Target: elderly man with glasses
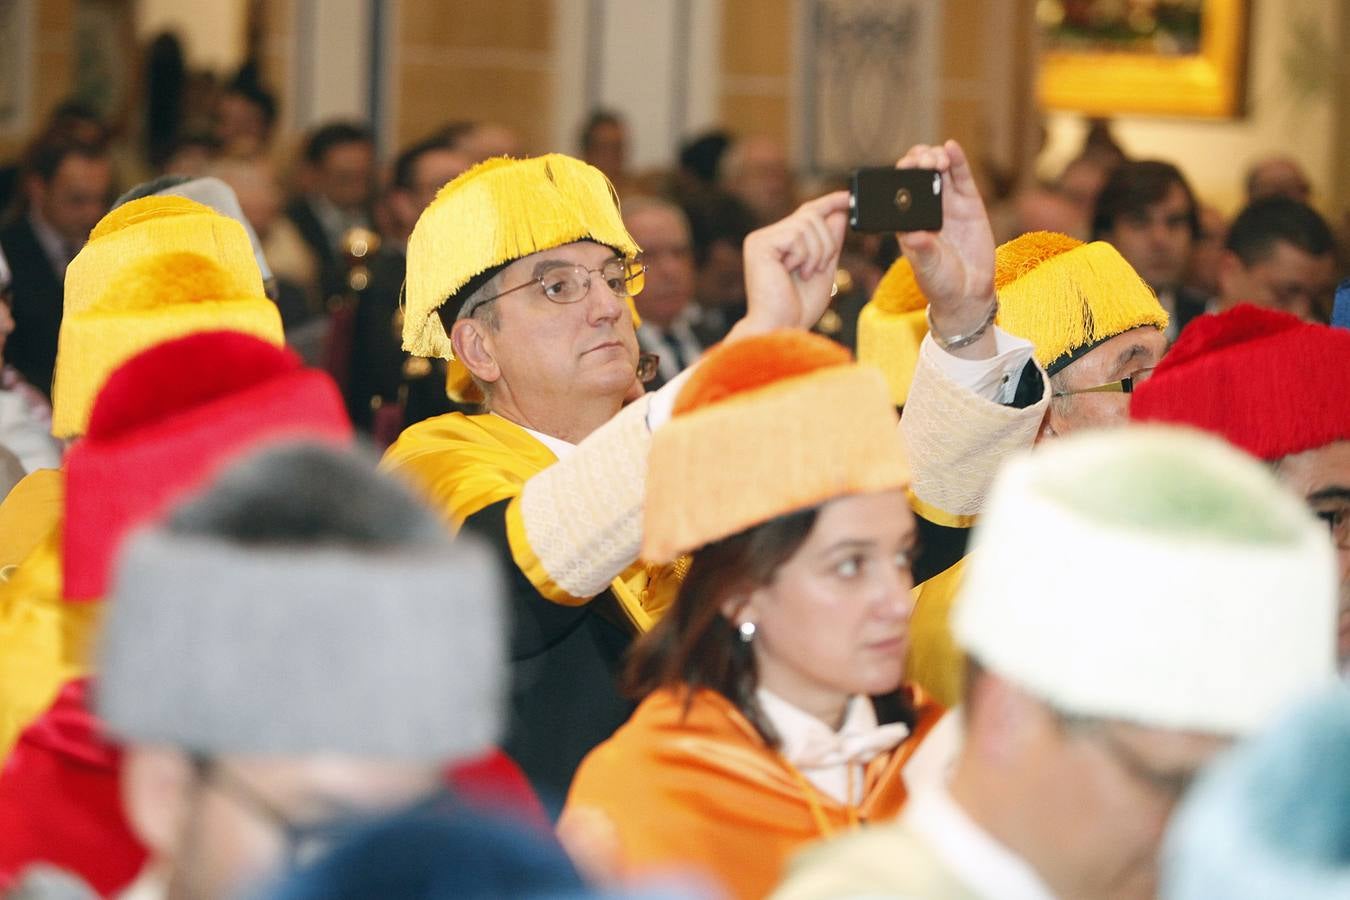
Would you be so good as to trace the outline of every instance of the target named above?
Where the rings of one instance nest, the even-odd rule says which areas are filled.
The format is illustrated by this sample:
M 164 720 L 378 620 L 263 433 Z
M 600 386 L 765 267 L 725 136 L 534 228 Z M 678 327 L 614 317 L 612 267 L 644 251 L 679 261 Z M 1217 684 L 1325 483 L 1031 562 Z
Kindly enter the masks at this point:
M 677 376 L 659 391 L 644 395 L 636 334 L 632 296 L 642 289 L 645 273 L 637 245 L 625 228 L 613 189 L 599 169 L 557 154 L 531 159 L 486 161 L 445 186 L 420 218 L 409 241 L 403 347 L 415 355 L 449 360 L 449 389 L 461 396 L 480 395 L 485 414 L 439 416 L 408 428 L 386 455 L 385 466 L 411 482 L 451 523 L 486 535 L 511 564 L 512 683 L 505 749 L 521 766 L 547 804 L 557 808 L 582 757 L 626 720 L 633 706 L 618 694 L 615 675 L 630 641 L 657 621 L 674 596 L 685 565 L 646 566 L 638 562 L 646 461 L 652 431 L 666 420 L 684 378 Z M 745 247 L 749 311 L 728 340 L 781 327 L 810 327 L 828 304 L 843 233 L 848 194 L 837 192 L 808 203 L 791 216 L 750 236 Z
M 995 248 L 989 219 L 963 151 L 951 140 L 942 146 L 915 146 L 898 165 L 939 169 L 944 173 L 942 231 L 900 234 L 903 256 L 885 276 L 859 321 L 859 359 L 881 366 L 904 413 L 901 422 L 914 471 L 913 498 L 916 513 L 940 529 L 927 536 L 928 570 L 939 572 L 917 586 L 907 674 L 948 707 L 960 702 L 963 661 L 948 624 L 952 602 L 963 575 L 966 535 L 981 510 L 995 471 L 1012 451 L 1081 430 L 1126 424 L 1132 392 L 1163 356 L 1168 316 L 1146 283 L 1114 248 L 1103 242 L 1084 243 L 1059 233 L 1032 232 Z

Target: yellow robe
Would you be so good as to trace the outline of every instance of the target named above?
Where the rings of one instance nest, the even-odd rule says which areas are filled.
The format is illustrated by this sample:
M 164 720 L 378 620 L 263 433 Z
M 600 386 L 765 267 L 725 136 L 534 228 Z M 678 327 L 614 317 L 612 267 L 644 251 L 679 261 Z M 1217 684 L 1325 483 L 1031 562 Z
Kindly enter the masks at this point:
M 0 762 L 7 758 L 20 733 L 50 706 L 63 684 L 90 671 L 93 643 L 102 610 L 101 602 L 65 602 L 62 589 L 61 518 L 64 476 L 59 470 L 39 470 L 19 484 L 0 507 L 0 553 L 13 554 L 27 548 L 17 566 L 9 567 L 0 583 Z
M 697 692 L 686 710 L 685 691 L 662 690 L 644 700 L 627 724 L 588 756 L 576 774 L 559 827 L 569 847 L 606 848 L 613 859 L 588 861 L 622 876 L 684 870 L 712 877 L 735 898 L 762 898 L 780 881 L 789 858 L 812 842 L 845 834 L 856 824 L 889 821 L 899 813 L 907 797 L 902 768 L 944 711 L 916 689 L 910 693 L 917 720 L 912 734 L 895 749 L 872 760 L 864 770 L 863 803 L 852 809 L 815 790 L 780 754 L 766 746 L 760 735 L 728 699 L 708 689 Z
M 453 412 L 409 427 L 387 451 L 381 466 L 410 482 L 418 493 L 430 500 L 457 531 L 468 517 L 493 504 L 509 499 L 506 520 L 512 559 L 543 597 L 555 602 L 575 606 L 591 599 L 573 597 L 555 583 L 530 546 L 521 518 L 519 499 L 527 480 L 558 461 L 556 455 L 523 428 L 501 417 L 492 414 L 468 416 Z M 647 631 L 675 597 L 688 562 L 663 567 L 634 562 L 611 582 L 610 588 L 636 631 Z
M 906 680 L 922 686 L 936 701 L 946 707 L 957 706 L 962 700 L 965 658 L 952 633 L 949 620 L 963 577 L 965 561 L 964 557 L 946 570 L 916 586 L 913 591 L 915 602 L 909 628 L 910 643 L 906 659 Z
M 56 469 L 39 469 L 25 476 L 0 503 L 0 579 L 4 578 L 47 537 L 53 526 L 61 520 L 64 497 L 64 472 Z

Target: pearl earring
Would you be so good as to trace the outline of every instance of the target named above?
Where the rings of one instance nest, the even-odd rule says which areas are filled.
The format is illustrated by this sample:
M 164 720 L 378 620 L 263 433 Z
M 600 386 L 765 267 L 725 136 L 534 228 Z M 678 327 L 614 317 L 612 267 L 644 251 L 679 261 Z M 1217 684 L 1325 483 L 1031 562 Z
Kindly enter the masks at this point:
M 754 622 L 747 621 L 740 624 L 738 630 L 741 642 L 748 644 L 753 640 L 757 629 Z

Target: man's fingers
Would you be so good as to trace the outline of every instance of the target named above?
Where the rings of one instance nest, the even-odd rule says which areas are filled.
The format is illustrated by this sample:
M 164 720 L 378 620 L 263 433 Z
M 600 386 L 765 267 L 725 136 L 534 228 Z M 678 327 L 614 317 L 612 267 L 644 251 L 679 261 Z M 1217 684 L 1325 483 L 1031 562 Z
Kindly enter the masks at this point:
M 847 211 L 849 206 L 850 192 L 846 190 L 838 190 L 813 199 L 802 204 L 797 212 L 808 212 L 823 217 L 837 211 Z
M 823 252 L 819 235 L 811 223 L 811 217 L 803 216 L 799 221 L 799 239 L 803 249 L 803 257 L 798 269 L 799 274 L 804 278 L 809 278 L 816 272 Z
M 901 158 L 896 164 L 896 168 L 919 168 L 926 167 L 920 161 L 923 155 L 932 149 L 930 145 L 920 144 L 911 147 Z
M 793 235 L 791 240 L 784 245 L 780 252 L 780 259 L 783 267 L 786 271 L 791 272 L 799 268 L 805 259 L 805 249 L 799 233 Z
M 836 256 L 842 249 L 847 227 L 848 217 L 846 211 L 835 211 L 825 217 L 825 226 L 830 236 Z
M 832 236 L 824 218 L 817 216 L 811 216 L 808 220 L 811 231 L 814 236 L 817 253 L 812 273 L 821 271 L 828 266 L 835 253 L 836 243 Z
M 948 156 L 943 148 L 937 147 L 924 146 L 914 156 L 914 168 L 934 169 L 941 172 L 945 172 L 950 164 Z
M 952 184 L 958 193 L 965 195 L 978 195 L 978 187 L 968 160 L 963 150 L 955 140 L 948 140 L 945 145 L 945 152 L 950 160 L 950 173 Z
M 909 259 L 917 273 L 924 274 L 931 270 L 936 264 L 939 250 L 936 236 L 928 232 L 906 232 L 898 235 L 898 240 L 905 257 Z
M 826 217 L 819 223 L 822 230 L 825 244 L 825 254 L 822 264 L 824 268 L 832 272 L 837 269 L 844 245 L 844 241 L 847 225 L 847 215 L 842 212 L 836 212 Z

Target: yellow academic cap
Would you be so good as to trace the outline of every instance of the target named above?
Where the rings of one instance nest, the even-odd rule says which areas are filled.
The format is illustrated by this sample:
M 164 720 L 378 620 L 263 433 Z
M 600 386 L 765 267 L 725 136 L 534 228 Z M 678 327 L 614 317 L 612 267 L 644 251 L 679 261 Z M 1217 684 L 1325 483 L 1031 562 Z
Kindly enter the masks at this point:
M 886 272 L 869 301 L 860 312 L 857 329 L 857 353 L 859 362 L 879 368 L 883 372 L 895 406 L 904 406 L 916 367 L 921 343 L 928 330 L 926 317 L 927 299 L 917 285 L 911 263 L 902 256 Z
M 81 309 L 67 310 L 62 322 L 53 391 L 53 434 L 60 438 L 84 434 L 95 398 L 113 371 L 132 356 L 162 342 L 205 331 L 238 331 L 281 346 L 284 340 L 280 316 L 275 304 L 263 293 L 260 277 L 246 238 L 243 239 L 252 277 L 237 269 L 228 269 L 215 258 L 196 252 L 172 251 L 142 256 L 114 272 L 98 298 Z
M 1102 242 L 1083 243 L 1066 235 L 1050 232 L 1031 232 L 1006 243 L 996 251 L 995 285 L 1000 306 L 997 322 L 1001 329 L 1032 342 L 1036 360 L 1052 374 L 1101 342 L 1136 327 L 1150 326 L 1165 330 L 1169 317 L 1147 284 L 1112 245 Z
M 403 348 L 414 355 L 454 360 L 451 342 L 437 312 L 443 304 L 461 302 L 467 288 L 477 288 L 485 274 L 530 254 L 580 240 L 591 240 L 608 246 L 626 257 L 634 257 L 640 250 L 623 224 L 614 188 L 600 170 L 566 155 L 551 154 L 529 159 L 493 158 L 473 167 L 443 187 L 419 219 L 408 242 Z

